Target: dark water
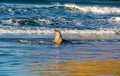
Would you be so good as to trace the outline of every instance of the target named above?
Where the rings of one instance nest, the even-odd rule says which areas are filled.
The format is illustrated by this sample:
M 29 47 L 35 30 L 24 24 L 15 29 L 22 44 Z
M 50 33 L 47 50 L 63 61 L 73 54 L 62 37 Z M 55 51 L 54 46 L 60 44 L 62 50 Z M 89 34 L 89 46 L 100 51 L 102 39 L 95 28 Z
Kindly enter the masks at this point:
M 70 3 L 77 2 L 111 2 L 116 0 L 83 0 L 85 1 L 81 0 L 8 0 L 10 1 L 5 0 L 1 0 L 1 2 L 20 2 L 27 3 L 25 2 L 31 3 L 35 3 L 40 2 L 40 3 L 44 2 L 48 3 L 47 2 L 51 3 L 52 2 L 64 2 L 62 3 L 68 2 L 66 3 L 72 2 Z
M 90 3 L 84 4 L 69 4 L 67 3 L 63 4 L 59 3 L 47 4 L 15 4 L 1 3 L 0 6 L 0 76 L 87 76 L 85 75 L 91 76 L 95 76 L 99 75 L 106 76 L 118 76 L 120 75 L 119 71 L 120 71 L 119 67 L 120 55 L 120 8 L 119 6 L 115 4 L 111 5 L 107 4 L 106 5 L 98 4 L 88 4 Z M 54 29 L 58 29 L 60 30 L 62 34 L 64 39 L 68 40 L 70 42 L 63 43 L 60 47 L 56 46 L 53 42 L 54 38 Z M 83 66 L 82 70 L 79 69 Z M 97 68 L 97 72 L 92 70 L 96 70 Z M 87 63 L 85 65 L 84 62 L 85 62 Z M 82 65 L 83 62 L 84 65 Z M 88 70 L 90 71 L 85 71 Z

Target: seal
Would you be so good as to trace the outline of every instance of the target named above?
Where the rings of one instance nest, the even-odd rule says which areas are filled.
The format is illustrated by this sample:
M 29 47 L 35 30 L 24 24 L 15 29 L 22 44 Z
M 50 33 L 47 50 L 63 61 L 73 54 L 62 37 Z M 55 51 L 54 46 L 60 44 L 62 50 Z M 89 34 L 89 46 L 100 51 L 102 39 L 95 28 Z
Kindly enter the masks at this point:
M 54 41 L 54 45 L 55 44 L 59 45 L 62 44 L 63 41 L 61 33 L 59 30 L 54 30 L 56 34 Z

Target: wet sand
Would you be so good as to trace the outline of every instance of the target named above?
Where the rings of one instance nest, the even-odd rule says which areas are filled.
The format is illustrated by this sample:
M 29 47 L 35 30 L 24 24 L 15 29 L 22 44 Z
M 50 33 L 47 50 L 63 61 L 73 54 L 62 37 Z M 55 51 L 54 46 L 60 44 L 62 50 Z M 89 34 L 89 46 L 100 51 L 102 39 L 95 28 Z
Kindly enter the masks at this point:
M 89 61 L 80 63 L 79 61 L 81 60 L 77 60 L 69 61 L 64 63 L 58 64 L 51 64 L 44 66 L 43 65 L 44 70 L 39 70 L 35 69 L 35 68 L 30 71 L 38 74 L 38 76 L 120 76 L 120 60 L 116 60 L 110 59 L 112 60 L 102 61 Z

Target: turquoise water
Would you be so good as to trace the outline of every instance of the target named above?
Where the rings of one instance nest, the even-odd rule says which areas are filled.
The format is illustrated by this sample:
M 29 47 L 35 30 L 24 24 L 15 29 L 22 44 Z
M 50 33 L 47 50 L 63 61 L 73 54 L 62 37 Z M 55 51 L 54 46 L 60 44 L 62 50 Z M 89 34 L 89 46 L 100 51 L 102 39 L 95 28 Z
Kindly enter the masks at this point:
M 72 4 L 65 4 L 55 3 L 53 4 L 36 4 L 38 5 L 32 4 L 0 4 L 0 76 L 45 76 L 49 76 L 49 73 L 45 75 L 43 75 L 43 73 L 38 74 L 34 72 L 31 72 L 32 68 L 33 70 L 35 66 L 38 69 L 44 70 L 44 66 L 51 64 L 60 64 L 69 61 L 74 60 L 78 60 L 81 62 L 94 60 L 95 61 L 103 61 L 112 59 L 115 60 L 119 60 L 120 56 L 120 34 L 119 36 L 120 30 L 120 7 L 115 5 L 89 4 L 90 5 Z M 56 47 L 53 42 L 55 34 L 54 33 L 54 29 L 56 29 L 60 30 L 62 34 L 64 39 L 65 39 L 71 42 L 63 43 L 60 47 Z M 49 69 L 46 71 L 50 71 Z M 111 75 L 107 75 L 105 76 L 109 76 Z M 59 76 L 61 75 L 56 75 Z

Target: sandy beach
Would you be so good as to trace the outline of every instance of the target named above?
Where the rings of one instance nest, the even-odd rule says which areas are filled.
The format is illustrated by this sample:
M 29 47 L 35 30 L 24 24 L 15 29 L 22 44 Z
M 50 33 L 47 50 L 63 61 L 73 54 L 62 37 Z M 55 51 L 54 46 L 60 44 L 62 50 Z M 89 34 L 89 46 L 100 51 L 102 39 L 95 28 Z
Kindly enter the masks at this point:
M 39 75 L 37 76 L 46 76 L 44 75 L 51 76 L 57 76 L 61 75 L 66 76 L 102 76 L 100 75 L 104 76 L 102 75 L 107 76 L 119 76 L 120 74 L 119 69 L 120 71 L 120 60 L 116 60 L 110 59 L 112 60 L 102 61 L 92 61 L 80 62 L 80 60 L 76 60 L 70 61 L 64 63 L 58 64 L 51 64 L 44 66 L 43 65 L 44 70 L 35 69 L 35 67 L 32 67 L 34 68 L 30 71 L 36 73 Z

